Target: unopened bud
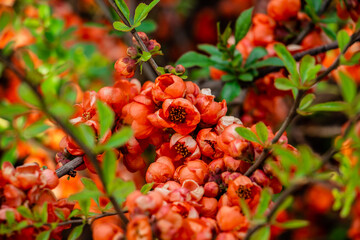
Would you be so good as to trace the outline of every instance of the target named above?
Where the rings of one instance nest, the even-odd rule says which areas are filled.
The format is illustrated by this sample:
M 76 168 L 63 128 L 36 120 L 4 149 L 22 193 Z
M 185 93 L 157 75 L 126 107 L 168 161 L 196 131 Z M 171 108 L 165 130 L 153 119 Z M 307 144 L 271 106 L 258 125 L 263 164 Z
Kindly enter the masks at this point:
M 148 46 L 149 42 L 149 39 L 147 35 L 145 34 L 147 33 L 141 32 L 137 32 L 138 35 L 145 45 Z M 135 46 L 139 46 L 139 45 L 135 37 L 134 38 L 133 36 L 132 41 Z
M 134 47 L 128 47 L 127 50 L 127 55 L 131 58 L 136 58 L 136 57 L 138 54 L 138 52 L 136 48 Z
M 179 74 L 184 74 L 186 69 L 185 68 L 183 65 L 177 65 L 175 69 L 175 71 Z

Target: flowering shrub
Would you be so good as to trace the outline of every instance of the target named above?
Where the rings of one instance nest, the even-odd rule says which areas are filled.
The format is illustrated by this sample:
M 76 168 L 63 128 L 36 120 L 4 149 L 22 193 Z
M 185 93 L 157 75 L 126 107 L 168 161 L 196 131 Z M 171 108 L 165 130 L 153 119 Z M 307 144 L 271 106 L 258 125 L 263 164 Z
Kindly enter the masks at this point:
M 5 82 L 0 89 L 0 154 L 2 166 L 0 172 L 0 236 L 7 239 L 89 239 L 151 239 L 278 239 L 343 238 L 360 239 L 359 191 L 360 95 L 357 90 L 359 66 L 359 5 L 355 0 L 329 1 L 271 0 L 267 2 L 222 1 L 218 4 L 220 16 L 236 16 L 234 24 L 213 26 L 215 12 L 211 9 L 202 9 L 194 22 L 194 40 L 202 42 L 209 38 L 209 43 L 197 46 L 202 53 L 190 51 L 173 59 L 176 64 L 159 67 L 154 57 L 163 55 L 162 50 L 172 50 L 147 36 L 155 24 L 146 17 L 159 2 L 159 11 L 171 10 L 174 14 L 159 22 L 158 39 L 166 39 L 170 19 L 176 19 L 190 8 L 175 1 L 155 0 L 137 5 L 133 15 L 124 0 L 96 1 L 82 0 L 77 4 L 86 6 L 82 12 L 59 0 L 46 4 L 38 1 L 24 3 L 10 0 L 0 4 L 0 73 Z M 103 25 L 87 26 L 85 17 L 102 14 L 108 19 L 99 21 Z M 130 32 L 133 37 L 126 48 L 121 39 L 126 39 L 124 33 Z M 342 128 L 321 126 L 327 119 L 334 122 Z M 179 39 L 185 37 L 178 26 L 176 30 Z M 109 8 L 114 9 L 120 21 L 115 20 Z M 324 136 L 328 141 L 317 141 L 311 138 Z M 217 46 L 212 45 L 214 36 L 217 30 Z M 239 9 L 230 9 L 231 4 Z

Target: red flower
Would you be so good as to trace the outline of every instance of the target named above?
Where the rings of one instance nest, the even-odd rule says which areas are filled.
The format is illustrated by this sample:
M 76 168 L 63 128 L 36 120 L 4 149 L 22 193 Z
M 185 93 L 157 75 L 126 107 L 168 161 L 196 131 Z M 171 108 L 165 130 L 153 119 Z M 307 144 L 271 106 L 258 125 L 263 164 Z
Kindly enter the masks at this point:
M 183 80 L 179 77 L 175 75 L 171 74 L 163 74 L 155 79 L 155 84 L 152 89 L 153 100 L 157 103 L 165 101 L 167 99 L 171 99 L 180 98 L 184 97 L 186 86 Z
M 170 158 L 166 157 L 167 156 L 162 156 L 156 160 L 156 162 L 150 164 L 150 165 L 147 170 L 146 175 L 146 182 L 150 183 L 151 182 L 160 183 L 164 183 L 172 178 L 174 174 L 175 170 L 174 165 Z
M 205 181 L 208 176 L 208 169 L 206 163 L 201 160 L 191 160 L 193 161 L 188 161 L 185 165 L 179 166 L 176 170 L 174 175 L 174 179 L 178 180 L 181 184 L 186 180 L 192 180 L 196 182 L 200 185 L 204 184 Z
M 134 76 L 135 72 L 136 65 L 136 61 L 135 60 L 128 57 L 123 57 L 125 58 L 121 58 L 116 61 L 114 67 L 117 73 L 126 78 L 130 78 Z
M 139 139 L 144 139 L 148 137 L 153 133 L 154 127 L 148 119 L 147 116 L 155 112 L 155 106 L 151 98 L 144 95 L 139 95 L 134 98 L 133 102 L 130 103 L 125 106 L 122 111 L 122 116 L 124 119 L 124 123 L 131 124 L 131 127 L 134 132 L 134 136 Z
M 296 17 L 301 8 L 301 1 L 299 0 L 271 0 L 268 5 L 267 10 L 268 13 L 270 17 L 277 21 L 285 21 L 290 19 Z
M 127 226 L 126 239 L 131 240 L 136 240 L 140 239 L 145 240 L 152 240 L 152 232 L 149 220 L 146 216 L 142 215 L 140 215 L 133 219 L 131 220 Z
M 239 205 L 239 201 L 240 199 L 244 199 L 248 204 L 250 208 L 250 209 L 254 209 L 257 205 L 259 201 L 261 189 L 257 184 L 252 182 L 249 178 L 243 175 L 238 176 L 235 180 L 229 182 L 228 190 L 227 193 L 231 202 L 235 205 Z
M 121 111 L 124 106 L 128 101 L 128 93 L 123 90 L 119 88 L 113 87 L 102 87 L 98 92 L 98 96 L 100 100 L 106 103 L 113 109 L 115 113 L 121 115 Z
M 247 220 L 240 212 L 240 208 L 237 206 L 232 207 L 226 206 L 222 206 L 219 210 L 216 216 L 216 219 L 219 226 L 222 231 L 235 231 L 240 230 L 247 229 L 248 225 L 249 224 Z
M 221 103 L 214 101 L 215 97 L 214 95 L 211 95 L 211 90 L 209 89 L 202 89 L 200 94 L 197 96 L 196 101 L 196 107 L 199 111 L 201 115 L 201 122 L 208 126 L 215 125 L 221 117 L 222 117 L 226 114 L 227 110 L 226 102 L 224 99 Z
M 186 91 L 185 98 L 194 104 L 196 103 L 196 98 L 200 92 L 200 90 L 196 83 L 189 81 L 187 81 L 185 82 L 186 86 Z
M 162 145 L 162 149 L 160 148 L 158 152 L 162 155 L 169 156 L 173 161 L 186 160 L 190 160 L 199 159 L 201 156 L 200 149 L 195 140 L 190 136 L 182 136 L 181 134 L 177 133 L 171 137 L 170 142 L 169 144 L 166 143 Z
M 186 135 L 194 131 L 200 121 L 200 113 L 193 104 L 189 101 L 183 98 L 178 98 L 176 99 L 166 99 L 163 104 L 161 109 L 155 113 L 148 116 L 148 118 L 152 124 L 156 127 L 161 128 L 171 128 L 182 135 Z
M 214 159 L 222 157 L 224 153 L 223 152 L 218 146 L 216 140 L 218 136 L 215 132 L 213 132 L 211 128 L 205 128 L 207 129 L 203 129 L 198 132 L 196 140 L 200 148 L 202 155 L 209 157 L 212 159 Z
M 264 14 L 259 13 L 254 15 L 253 20 L 253 25 L 252 29 L 253 37 L 253 43 L 258 46 L 265 46 L 273 42 L 275 38 L 274 31 L 276 24 L 276 22 L 270 17 L 269 16 Z
M 215 128 L 216 133 L 219 135 L 223 132 L 225 128 L 233 124 L 238 124 L 242 125 L 242 124 L 241 120 L 235 117 L 231 116 L 224 116 L 219 119 L 217 124 Z
M 84 93 L 83 100 L 80 104 L 75 104 L 74 106 L 75 110 L 75 114 L 73 116 L 69 121 L 73 124 L 83 123 L 89 120 L 97 120 L 96 103 L 96 101 L 98 97 L 97 93 L 94 91 L 88 91 Z

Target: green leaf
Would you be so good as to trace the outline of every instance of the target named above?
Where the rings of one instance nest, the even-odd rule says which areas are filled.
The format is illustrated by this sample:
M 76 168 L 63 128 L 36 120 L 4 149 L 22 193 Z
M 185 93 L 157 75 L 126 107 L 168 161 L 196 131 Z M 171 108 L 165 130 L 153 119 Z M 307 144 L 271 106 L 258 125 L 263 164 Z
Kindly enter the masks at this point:
M 7 24 L 12 20 L 12 16 L 9 12 L 3 11 L 0 16 L 0 28 L 1 30 L 4 29 Z
M 23 130 L 23 136 L 27 139 L 34 137 L 41 133 L 42 133 L 49 128 L 50 128 L 50 126 L 46 124 L 42 121 L 37 121 Z
M 277 89 L 285 91 L 290 90 L 294 88 L 296 88 L 296 86 L 292 81 L 287 78 L 278 78 L 276 79 L 275 80 L 275 86 Z
M 142 194 L 147 194 L 152 188 L 154 184 L 154 182 L 150 183 L 148 183 L 143 185 L 140 191 L 141 191 Z
M 124 181 L 119 178 L 116 178 L 114 181 L 113 185 L 114 187 L 113 195 L 116 199 L 119 205 L 120 204 L 121 204 L 125 201 L 127 196 L 131 193 L 136 190 L 135 184 L 131 181 Z
M 43 223 L 47 223 L 48 217 L 48 202 L 45 202 L 42 207 L 41 213 L 40 218 L 41 216 L 41 222 Z
M 249 30 L 251 25 L 251 19 L 253 8 L 249 8 L 241 13 L 241 15 L 237 18 L 235 26 L 235 44 L 237 44 L 240 40 L 244 38 Z
M 83 178 L 82 176 L 81 181 L 87 190 L 94 191 L 98 191 L 98 189 L 96 185 L 92 179 L 84 177 Z
M 344 111 L 346 108 L 346 104 L 343 102 L 325 102 L 327 103 L 322 103 L 314 105 L 308 108 L 307 107 L 307 111 L 313 112 L 326 111 L 332 112 L 333 111 L 337 112 L 338 111 Z
M 50 7 L 46 4 L 40 4 L 38 8 L 39 17 L 44 20 L 49 18 L 51 15 L 51 11 Z
M 337 34 L 337 39 L 340 51 L 342 52 L 347 44 L 349 43 L 350 39 L 350 37 L 346 31 L 347 30 L 340 30 Z
M 38 97 L 33 91 L 26 83 L 22 83 L 19 87 L 18 89 L 18 93 L 21 99 L 25 101 L 27 103 L 37 107 L 40 107 L 41 105 Z
M 27 51 L 23 51 L 22 56 L 24 61 L 26 65 L 29 69 L 34 69 L 34 64 L 28 52 Z
M 113 26 L 116 30 L 124 32 L 128 32 L 132 30 L 133 28 L 134 27 L 129 27 L 123 23 L 119 21 L 115 21 L 113 24 Z
M 236 81 L 236 76 L 235 76 L 231 74 L 226 74 L 221 76 L 221 80 L 225 82 L 234 81 Z
M 116 157 L 113 151 L 107 151 L 104 156 L 104 160 L 102 165 L 102 169 L 106 186 L 108 190 L 112 191 L 112 185 L 115 178 L 116 170 Z
M 136 27 L 136 30 L 139 32 L 151 33 L 153 32 L 157 29 L 157 25 L 155 21 L 148 19 L 142 22 L 140 26 Z
M 274 224 L 274 225 L 283 229 L 292 229 L 301 228 L 305 227 L 309 225 L 309 222 L 306 220 L 290 220 L 286 222 L 278 223 Z
M 130 22 L 130 13 L 129 9 L 126 4 L 124 0 L 115 0 L 116 5 L 117 5 L 120 10 L 124 15 L 126 19 Z
M 245 68 L 247 68 L 252 64 L 256 62 L 258 60 L 262 58 L 267 55 L 267 52 L 265 48 L 261 47 L 255 47 L 251 52 L 248 57 L 245 64 Z
M 73 229 L 68 237 L 68 240 L 74 240 L 79 239 L 79 238 L 81 235 L 83 230 L 84 224 L 77 226 L 74 228 Z
M 100 138 L 102 138 L 104 136 L 106 132 L 110 130 L 111 132 L 111 128 L 113 125 L 115 117 L 115 115 L 112 109 L 106 104 L 99 100 L 97 102 L 97 109 L 99 118 L 100 128 Z
M 269 189 L 266 188 L 261 191 L 261 194 L 258 206 L 257 206 L 255 218 L 260 219 L 265 218 L 265 213 L 268 208 L 269 208 L 269 204 L 271 200 L 271 194 L 269 190 Z
M 307 81 L 308 77 L 309 70 L 313 68 L 314 65 L 315 67 L 315 58 L 309 55 L 307 55 L 303 57 L 300 63 L 300 75 L 302 82 L 306 82 Z
M 263 227 L 258 230 L 253 234 L 251 235 L 250 240 L 269 240 L 270 238 L 270 226 L 265 226 Z
M 251 219 L 251 211 L 247 203 L 244 198 L 240 198 L 240 205 L 241 209 L 244 214 L 244 215 L 247 219 Z
M 140 3 L 135 10 L 134 21 L 134 23 L 135 25 L 140 23 L 146 18 L 148 14 L 152 9 L 160 0 L 154 0 L 148 5 L 144 3 Z
M 121 130 L 113 134 L 109 140 L 105 143 L 105 147 L 108 148 L 117 148 L 125 144 L 130 138 L 133 134 L 133 132 L 131 128 L 127 127 L 123 127 Z
M 299 76 L 297 71 L 296 62 L 295 60 L 290 53 L 284 45 L 277 43 L 279 44 L 275 44 L 274 49 L 275 50 L 277 54 L 283 62 L 286 68 L 296 82 L 297 80 L 298 82 Z
M 80 124 L 79 126 L 75 127 L 76 131 L 75 129 L 74 133 L 79 139 L 82 143 L 86 145 L 90 148 L 93 148 L 95 145 L 95 134 L 93 128 L 85 124 Z
M 204 55 L 191 51 L 184 54 L 180 57 L 176 63 L 176 65 L 182 64 L 185 68 L 190 67 L 198 66 L 199 67 L 206 67 L 210 66 L 214 64 L 214 61 L 210 60 L 209 57 L 208 57 Z
M 36 236 L 36 240 L 48 240 L 50 238 L 51 230 L 46 230 L 48 231 L 44 231 L 39 234 Z
M 2 154 L 0 164 L 1 164 L 6 161 L 11 162 L 13 164 L 15 164 L 17 160 L 17 149 L 15 144 L 14 146 L 9 149 Z
M 342 95 L 345 101 L 351 103 L 354 99 L 356 95 L 357 89 L 356 83 L 354 81 L 351 77 L 344 73 L 340 71 L 339 73 L 341 81 L 341 89 Z
M 16 116 L 24 114 L 29 111 L 28 107 L 25 106 L 20 104 L 12 104 L 8 105 L 0 105 L 0 117 L 3 118 L 10 120 L 14 118 Z
M 266 143 L 266 142 L 268 139 L 268 129 L 264 123 L 262 122 L 258 122 L 255 127 L 256 127 L 256 131 L 258 136 L 260 139 L 262 143 Z
M 315 98 L 315 95 L 313 94 L 307 94 L 301 101 L 299 107 L 300 110 L 304 110 L 309 107 Z
M 230 102 L 240 94 L 241 89 L 239 83 L 236 81 L 229 81 L 231 82 L 226 82 L 221 92 L 221 97 L 227 101 L 228 102 Z
M 199 46 L 198 44 L 198 49 L 199 49 L 211 55 L 220 56 L 221 58 L 222 54 L 215 46 L 208 44 L 200 44 Z
M 283 67 L 284 65 L 282 60 L 276 57 L 271 57 L 264 60 L 253 63 L 250 67 L 253 68 L 259 68 L 269 66 L 274 66 Z
M 5 212 L 6 220 L 8 225 L 12 225 L 16 222 L 15 219 L 15 213 L 11 210 L 9 210 Z
M 293 202 L 294 198 L 291 196 L 290 196 L 286 198 L 287 199 L 283 201 L 278 208 L 270 221 L 272 224 L 275 221 L 278 214 L 279 213 L 284 210 L 291 206 Z
M 336 36 L 337 37 L 335 32 L 330 28 L 325 26 L 321 27 L 321 28 L 330 39 L 331 37 L 331 40 L 336 40 Z
M 139 60 L 145 62 L 149 60 L 152 56 L 150 52 L 142 52 L 141 56 Z
M 261 144 L 260 140 L 259 140 L 258 136 L 249 129 L 245 127 L 240 127 L 236 128 L 236 131 L 240 136 L 249 141 L 255 142 Z
M 244 74 L 240 74 L 238 77 L 238 79 L 246 82 L 251 82 L 253 79 L 254 78 L 252 74 L 248 73 L 242 73 Z

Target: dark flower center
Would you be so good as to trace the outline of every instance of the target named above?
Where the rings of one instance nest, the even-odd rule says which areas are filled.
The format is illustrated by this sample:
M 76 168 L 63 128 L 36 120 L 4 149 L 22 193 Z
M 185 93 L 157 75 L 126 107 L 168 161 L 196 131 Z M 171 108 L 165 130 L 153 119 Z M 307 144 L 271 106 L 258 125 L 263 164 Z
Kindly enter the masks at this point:
M 205 142 L 209 144 L 214 151 L 215 151 L 215 141 L 209 140 L 205 140 Z
M 92 117 L 90 112 L 88 111 L 87 111 L 83 113 L 82 116 L 86 121 L 90 120 L 91 118 Z
M 237 194 L 240 198 L 247 199 L 251 198 L 251 189 L 248 187 L 241 185 L 240 185 L 236 191 Z
M 176 152 L 184 157 L 184 158 L 190 155 L 191 154 L 189 150 L 183 145 L 185 144 L 180 143 L 176 143 L 175 148 Z
M 171 122 L 177 123 L 181 123 L 185 122 L 186 117 L 187 113 L 186 114 L 185 108 L 181 107 L 182 106 L 178 106 L 176 107 L 172 107 L 169 112 L 169 118 Z

